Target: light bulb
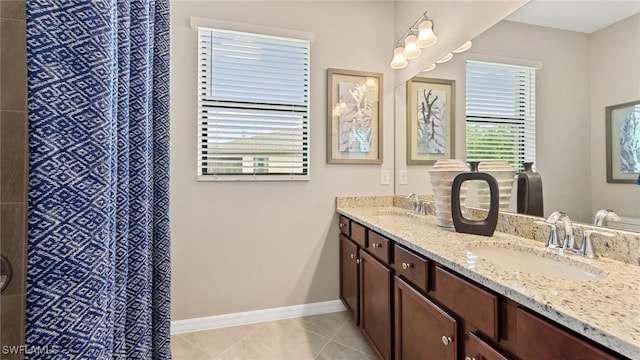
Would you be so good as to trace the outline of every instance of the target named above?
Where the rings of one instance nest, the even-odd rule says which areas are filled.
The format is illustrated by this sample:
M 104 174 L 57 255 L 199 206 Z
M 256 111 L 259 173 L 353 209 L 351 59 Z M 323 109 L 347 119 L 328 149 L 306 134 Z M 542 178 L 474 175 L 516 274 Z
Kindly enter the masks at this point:
M 438 63 L 443 63 L 447 62 L 452 59 L 453 55 L 453 53 L 449 53 L 447 54 L 435 62 Z
M 467 41 L 459 47 L 457 49 L 453 50 L 453 53 L 459 53 L 464 52 L 470 49 L 472 45 L 472 43 L 471 41 Z
M 424 48 L 429 47 L 433 45 L 437 42 L 437 37 L 433 31 L 433 22 L 427 20 L 420 23 L 418 28 L 419 32 L 417 40 L 417 46 L 420 48 Z
M 396 47 L 394 50 L 394 55 L 391 63 L 390 66 L 392 69 L 401 69 L 405 68 L 408 64 L 408 62 L 404 57 L 402 53 L 403 53 L 404 48 L 400 46 L 401 47 Z
M 403 53 L 404 58 L 408 60 L 417 58 L 421 55 L 421 51 L 418 47 L 416 43 L 417 38 L 414 34 L 407 36 L 405 39 L 405 45 Z

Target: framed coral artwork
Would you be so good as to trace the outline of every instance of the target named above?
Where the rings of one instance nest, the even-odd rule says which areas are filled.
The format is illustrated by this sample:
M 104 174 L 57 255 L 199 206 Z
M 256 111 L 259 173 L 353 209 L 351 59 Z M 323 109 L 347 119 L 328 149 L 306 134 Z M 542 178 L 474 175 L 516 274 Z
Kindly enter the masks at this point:
M 636 101 L 627 103 L 605 107 L 606 158 L 607 180 L 608 183 L 626 183 L 635 184 L 640 174 L 640 101 Z
M 382 114 L 382 100 L 383 74 L 379 73 L 337 69 L 330 68 L 327 72 L 327 83 L 328 87 L 327 102 L 327 162 L 342 164 L 381 164 L 383 147 Z
M 407 165 L 430 165 L 441 159 L 450 159 L 454 157 L 454 111 L 455 81 L 449 80 L 415 77 L 407 82 L 406 94 L 407 98 Z

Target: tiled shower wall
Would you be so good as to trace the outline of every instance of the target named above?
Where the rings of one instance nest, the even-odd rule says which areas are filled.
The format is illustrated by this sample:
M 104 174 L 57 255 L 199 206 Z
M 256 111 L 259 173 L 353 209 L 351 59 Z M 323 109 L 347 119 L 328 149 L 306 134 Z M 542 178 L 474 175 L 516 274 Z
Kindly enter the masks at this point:
M 10 260 L 14 270 L 13 280 L 0 296 L 0 359 L 15 359 L 19 356 L 10 356 L 3 352 L 3 346 L 24 344 L 26 245 L 27 172 L 28 162 L 27 133 L 27 80 L 26 55 L 25 0 L 17 1 L 0 0 L 0 252 Z

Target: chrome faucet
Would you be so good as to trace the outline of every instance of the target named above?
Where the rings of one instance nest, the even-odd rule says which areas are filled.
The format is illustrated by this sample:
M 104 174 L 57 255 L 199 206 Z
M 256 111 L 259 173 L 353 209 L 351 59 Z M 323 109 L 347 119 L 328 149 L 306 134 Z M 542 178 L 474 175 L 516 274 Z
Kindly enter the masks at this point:
M 593 249 L 591 238 L 590 236 L 593 234 L 596 234 L 607 237 L 612 237 L 616 234 L 608 232 L 596 230 L 585 230 L 582 239 L 582 243 L 580 247 L 577 251 L 577 253 L 586 257 L 592 259 L 597 257 Z
M 548 248 L 552 248 L 573 249 L 575 246 L 575 239 L 573 235 L 573 227 L 570 219 L 567 214 L 559 211 L 556 211 L 551 214 L 548 217 L 544 222 L 536 221 L 537 224 L 541 225 L 545 225 L 549 227 L 550 231 L 546 246 Z M 562 221 L 564 228 L 564 238 L 561 245 L 559 241 L 556 224 L 561 221 Z
M 548 248 L 559 248 L 560 244 L 558 238 L 556 224 L 559 218 L 561 213 L 558 211 L 556 211 L 551 214 L 543 221 L 536 221 L 536 224 L 548 226 L 550 231 L 547 241 L 546 246 Z
M 562 245 L 562 249 L 575 250 L 575 239 L 573 233 L 573 228 L 572 223 L 568 215 L 564 213 L 561 213 L 557 221 L 562 221 L 564 229 L 564 239 Z
M 619 221 L 622 219 L 613 210 L 607 209 L 601 209 L 596 212 L 593 226 L 601 226 L 603 225 L 605 221 Z
M 410 193 L 405 197 L 410 200 L 413 196 L 414 199 L 412 203 L 412 209 L 414 213 L 425 215 L 425 204 L 419 200 L 418 196 L 414 193 Z

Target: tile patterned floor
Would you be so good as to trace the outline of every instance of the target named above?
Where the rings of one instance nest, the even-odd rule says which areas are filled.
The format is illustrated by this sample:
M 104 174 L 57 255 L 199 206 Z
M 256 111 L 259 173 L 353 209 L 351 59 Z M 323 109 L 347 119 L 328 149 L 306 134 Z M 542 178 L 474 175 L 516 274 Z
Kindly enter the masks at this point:
M 339 312 L 277 321 L 175 335 L 171 336 L 173 360 L 336 360 L 366 360 L 375 359 L 373 352 L 350 316 L 345 312 Z

